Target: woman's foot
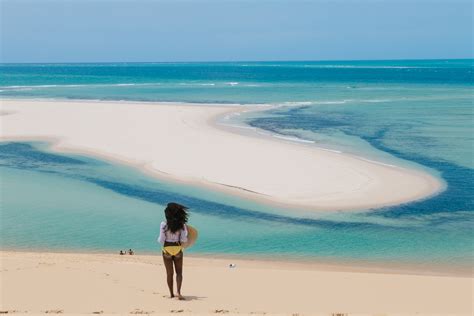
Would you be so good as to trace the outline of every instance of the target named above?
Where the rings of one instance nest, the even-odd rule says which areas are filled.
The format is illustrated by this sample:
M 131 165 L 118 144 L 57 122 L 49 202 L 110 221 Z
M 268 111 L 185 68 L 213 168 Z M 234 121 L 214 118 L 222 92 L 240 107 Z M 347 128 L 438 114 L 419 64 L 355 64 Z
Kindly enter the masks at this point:
M 185 300 L 185 297 L 180 294 L 178 294 L 175 296 L 179 299 L 177 300 Z

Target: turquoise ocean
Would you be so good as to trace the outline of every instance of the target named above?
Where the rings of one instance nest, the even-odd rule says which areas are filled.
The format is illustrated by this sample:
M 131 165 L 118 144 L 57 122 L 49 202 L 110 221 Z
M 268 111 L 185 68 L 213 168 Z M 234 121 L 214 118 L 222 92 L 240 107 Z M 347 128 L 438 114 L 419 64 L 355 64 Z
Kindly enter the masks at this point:
M 474 258 L 473 115 L 474 60 L 408 60 L 403 61 L 168 63 L 27 64 L 0 64 L 0 99 L 93 100 L 107 101 L 186 102 L 198 107 L 204 103 L 253 105 L 258 104 L 275 105 L 268 110 L 236 116 L 222 123 L 250 125 L 275 136 L 354 154 L 374 160 L 421 169 L 438 177 L 447 185 L 445 191 L 426 199 L 396 206 L 347 212 L 317 212 L 272 207 L 207 189 L 155 179 L 135 169 L 89 156 L 64 154 L 51 151 L 47 142 L 0 142 L 1 249 L 12 249 L 93 252 L 115 252 L 130 247 L 140 253 L 159 253 L 159 245 L 155 242 L 165 203 L 175 201 L 190 207 L 190 222 L 200 230 L 199 242 L 188 252 L 199 255 L 215 255 L 328 262 L 370 262 L 378 265 L 399 264 L 428 266 L 443 265 L 453 269 L 471 267 Z

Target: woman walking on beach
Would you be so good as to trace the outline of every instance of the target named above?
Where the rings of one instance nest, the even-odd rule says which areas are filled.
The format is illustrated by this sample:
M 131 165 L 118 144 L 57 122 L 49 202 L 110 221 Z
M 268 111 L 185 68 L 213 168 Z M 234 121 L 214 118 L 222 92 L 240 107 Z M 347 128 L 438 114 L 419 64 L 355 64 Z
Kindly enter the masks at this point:
M 175 270 L 176 274 L 177 294 L 178 299 L 183 300 L 184 298 L 181 294 L 183 262 L 183 250 L 182 243 L 187 242 L 188 236 L 188 232 L 186 224 L 188 219 L 188 215 L 186 211 L 188 208 L 182 205 L 175 203 L 168 203 L 165 211 L 166 222 L 162 222 L 160 226 L 160 233 L 158 240 L 162 245 L 162 254 L 167 276 L 167 282 L 170 293 L 170 297 L 175 297 L 173 289 L 173 275 Z

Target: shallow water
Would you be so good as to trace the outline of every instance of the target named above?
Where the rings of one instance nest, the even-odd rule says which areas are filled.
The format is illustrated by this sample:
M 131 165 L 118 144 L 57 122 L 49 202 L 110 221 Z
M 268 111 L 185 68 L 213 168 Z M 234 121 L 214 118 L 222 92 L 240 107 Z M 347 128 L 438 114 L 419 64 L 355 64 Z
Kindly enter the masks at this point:
M 132 248 L 142 252 L 152 252 L 160 249 L 155 241 L 164 204 L 172 199 L 192 207 L 191 223 L 199 228 L 201 234 L 199 242 L 191 251 L 195 253 L 246 254 L 296 259 L 320 258 L 326 260 L 342 259 L 415 263 L 432 263 L 466 265 L 472 258 L 472 213 L 463 211 L 453 213 L 435 212 L 428 214 L 418 206 L 430 201 L 374 212 L 328 214 L 324 213 L 300 213 L 289 210 L 277 209 L 200 189 L 158 181 L 127 167 L 114 165 L 85 157 L 60 155 L 47 151 L 43 144 L 7 143 L 0 146 L 0 154 L 2 186 L 2 247 L 8 248 L 104 251 Z M 405 213 L 405 208 L 413 211 Z
M 131 247 L 142 252 L 159 251 L 155 239 L 165 202 L 174 200 L 190 206 L 192 211 L 191 222 L 200 229 L 199 243 L 189 251 L 194 253 L 237 254 L 277 258 L 335 260 L 359 260 L 377 262 L 444 264 L 455 266 L 473 265 L 473 153 L 472 60 L 446 61 L 250 63 L 182 64 L 131 64 L 1 65 L 0 94 L 5 98 L 56 98 L 118 100 L 175 101 L 223 103 L 266 103 L 280 106 L 267 112 L 254 112 L 232 118 L 281 137 L 296 137 L 315 142 L 311 145 L 346 152 L 380 162 L 422 169 L 442 178 L 447 184 L 447 189 L 440 194 L 425 200 L 398 206 L 357 212 L 306 212 L 268 206 L 200 188 L 153 179 L 136 170 L 87 157 L 53 153 L 43 143 L 0 143 L 2 248 L 114 251 Z

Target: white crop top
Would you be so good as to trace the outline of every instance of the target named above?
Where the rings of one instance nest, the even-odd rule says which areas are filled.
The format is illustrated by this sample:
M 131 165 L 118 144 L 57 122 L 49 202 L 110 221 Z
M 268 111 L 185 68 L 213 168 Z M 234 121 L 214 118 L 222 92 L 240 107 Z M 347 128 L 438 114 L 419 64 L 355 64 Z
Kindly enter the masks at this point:
M 166 222 L 162 221 L 160 225 L 160 234 L 157 240 L 159 243 L 164 244 L 166 240 L 166 242 L 187 242 L 188 238 L 187 239 L 188 234 L 187 227 L 184 223 L 184 228 L 175 232 L 174 233 L 168 230 L 167 231 L 167 226 Z

